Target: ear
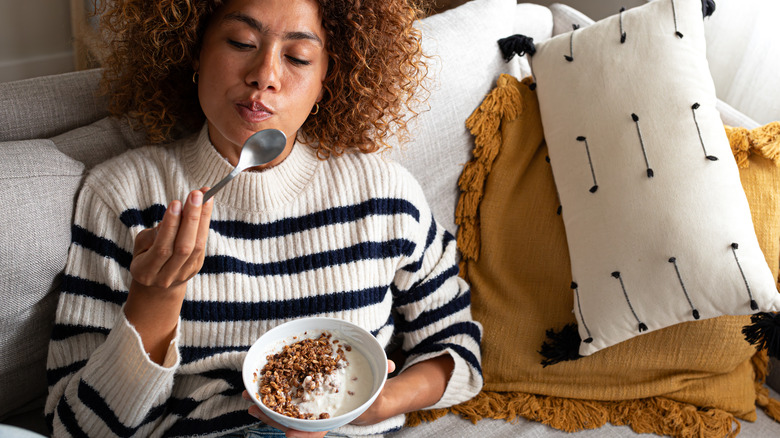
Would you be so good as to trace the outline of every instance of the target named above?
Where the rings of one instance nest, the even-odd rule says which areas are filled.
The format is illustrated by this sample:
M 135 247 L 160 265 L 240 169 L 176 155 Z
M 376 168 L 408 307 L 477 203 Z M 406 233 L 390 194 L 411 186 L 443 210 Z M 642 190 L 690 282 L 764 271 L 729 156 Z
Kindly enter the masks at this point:
M 199 58 L 195 58 L 192 62 L 192 67 L 194 71 L 199 71 Z

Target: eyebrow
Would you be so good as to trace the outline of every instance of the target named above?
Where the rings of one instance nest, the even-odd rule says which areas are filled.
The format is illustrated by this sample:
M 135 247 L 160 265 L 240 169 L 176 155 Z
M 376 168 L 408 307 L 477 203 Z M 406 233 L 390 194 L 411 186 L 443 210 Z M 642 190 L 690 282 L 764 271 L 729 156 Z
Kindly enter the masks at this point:
M 259 21 L 254 18 L 239 11 L 235 11 L 225 15 L 223 19 L 225 21 L 236 21 L 241 22 L 261 33 L 267 33 L 268 29 Z M 310 40 L 322 46 L 324 45 L 321 39 L 317 35 L 312 32 L 304 31 L 291 31 L 293 32 L 288 32 L 283 35 L 283 40 Z

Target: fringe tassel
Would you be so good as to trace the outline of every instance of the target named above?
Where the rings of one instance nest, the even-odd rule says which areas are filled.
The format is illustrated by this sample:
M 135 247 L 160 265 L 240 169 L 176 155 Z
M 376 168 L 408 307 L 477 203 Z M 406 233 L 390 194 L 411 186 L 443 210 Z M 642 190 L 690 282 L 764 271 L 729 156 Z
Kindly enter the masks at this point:
M 708 17 L 712 15 L 715 11 L 716 7 L 714 0 L 702 0 L 702 7 L 703 17 Z
M 731 145 L 731 148 L 737 163 L 740 168 L 745 168 L 749 167 L 749 157 L 753 153 L 770 160 L 777 166 L 780 166 L 780 122 L 772 122 L 763 126 L 750 130 L 740 127 L 733 127 L 725 126 L 727 136 Z
M 756 405 L 763 409 L 766 414 L 776 421 L 780 422 L 780 401 L 774 399 L 770 397 L 769 392 L 765 385 L 766 380 L 769 370 L 768 371 L 769 362 L 766 350 L 760 350 L 752 358 L 752 363 L 755 374 L 755 380 L 754 382 L 756 394 Z
M 501 75 L 497 82 L 497 86 L 485 97 L 480 105 L 467 119 L 466 126 L 474 137 L 475 145 L 472 154 L 472 158 L 465 166 L 458 182 L 461 193 L 456 207 L 455 221 L 458 225 L 457 240 L 462 257 L 461 268 L 463 278 L 467 278 L 465 271 L 466 260 L 477 260 L 480 248 L 478 208 L 484 193 L 484 186 L 493 163 L 499 152 L 502 141 L 501 124 L 502 120 L 512 121 L 522 113 L 523 107 L 519 91 L 509 83 L 515 79 L 509 75 Z
M 545 359 L 541 363 L 543 367 L 555 364 L 564 361 L 576 360 L 582 357 L 579 353 L 579 347 L 581 343 L 581 338 L 576 324 L 570 323 L 565 326 L 561 331 L 556 332 L 550 328 L 546 332 L 547 340 L 543 343 L 539 352 Z
M 637 433 L 651 433 L 682 438 L 705 437 L 734 437 L 741 431 L 741 424 L 733 415 L 718 409 L 701 410 L 695 406 L 659 397 L 621 401 L 594 401 L 569 399 L 522 393 L 507 393 L 483 391 L 471 400 L 451 408 L 410 413 L 406 417 L 406 426 L 417 426 L 423 422 L 436 420 L 450 411 L 475 424 L 486 417 L 512 422 L 520 417 L 545 424 L 556 429 L 571 433 L 582 430 L 599 428 L 608 423 L 628 426 Z
M 780 313 L 775 313 L 761 312 L 751 316 L 751 324 L 743 327 L 742 332 L 746 340 L 751 344 L 756 346 L 758 350 L 767 350 L 768 356 L 780 359 Z

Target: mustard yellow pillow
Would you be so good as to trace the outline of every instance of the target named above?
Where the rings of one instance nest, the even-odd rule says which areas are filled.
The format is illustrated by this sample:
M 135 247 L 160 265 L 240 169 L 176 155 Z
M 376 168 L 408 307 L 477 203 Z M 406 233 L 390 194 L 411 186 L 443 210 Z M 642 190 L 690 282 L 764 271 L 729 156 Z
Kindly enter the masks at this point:
M 460 227 L 457 239 L 463 255 L 462 272 L 472 285 L 472 315 L 484 325 L 482 351 L 485 388 L 476 398 L 450 410 L 475 421 L 484 417 L 511 419 L 521 416 L 568 431 L 599 427 L 607 422 L 631 425 L 636 431 L 672 435 L 726 436 L 739 424 L 736 418 L 754 421 L 757 396 L 767 393 L 762 387 L 767 358 L 744 340 L 740 329 L 751 321 L 749 316 L 727 316 L 682 323 L 639 336 L 580 359 L 544 367 L 539 351 L 549 327 L 561 327 L 574 322 L 569 255 L 563 222 L 558 212 L 559 202 L 544 139 L 536 94 L 529 87 L 531 77 L 521 82 L 505 74 L 466 123 L 475 137 L 473 159 L 465 166 L 460 182 L 462 192 L 455 218 Z M 749 166 L 741 170 L 760 245 L 776 279 L 780 262 L 780 169 L 764 157 L 744 153 Z M 444 414 L 444 410 L 410 415 L 409 425 Z M 763 405 L 777 404 L 763 396 Z

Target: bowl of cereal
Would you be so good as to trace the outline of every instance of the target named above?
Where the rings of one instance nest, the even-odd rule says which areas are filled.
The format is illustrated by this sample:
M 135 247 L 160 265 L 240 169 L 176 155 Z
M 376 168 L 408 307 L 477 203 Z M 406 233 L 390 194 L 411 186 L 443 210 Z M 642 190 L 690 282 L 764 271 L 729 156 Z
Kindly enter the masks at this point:
M 255 341 L 249 350 L 243 362 L 243 380 L 248 394 L 266 416 L 286 427 L 303 431 L 323 431 L 335 429 L 352 421 L 365 411 L 374 401 L 385 384 L 388 372 L 386 355 L 383 348 L 373 335 L 357 325 L 340 319 L 321 317 L 310 317 L 291 321 L 280 325 L 268 331 Z

